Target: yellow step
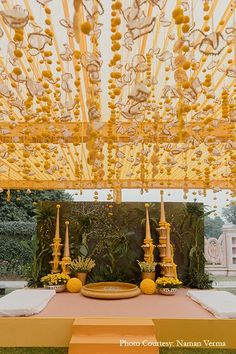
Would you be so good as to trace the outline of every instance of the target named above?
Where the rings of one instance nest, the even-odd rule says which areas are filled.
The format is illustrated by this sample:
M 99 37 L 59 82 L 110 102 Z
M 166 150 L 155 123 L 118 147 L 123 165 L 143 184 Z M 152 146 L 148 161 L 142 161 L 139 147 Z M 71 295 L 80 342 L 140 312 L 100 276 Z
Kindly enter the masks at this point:
M 69 346 L 69 354 L 139 354 L 159 354 L 159 348 L 155 344 L 156 342 L 154 325 L 152 319 L 128 318 L 79 318 L 74 321 L 72 336 Z M 155 343 L 151 345 L 147 345 L 147 343 Z
M 146 336 L 145 337 L 141 335 L 126 335 L 122 336 L 122 337 L 118 334 L 107 335 L 106 333 L 102 334 L 98 334 L 96 333 L 94 334 L 87 335 L 81 334 L 83 335 L 76 334 L 78 335 L 73 335 L 71 339 L 70 344 L 84 344 L 88 343 L 107 344 L 105 343 L 113 344 L 117 344 L 122 346 L 126 346 L 125 343 L 135 342 L 140 343 L 145 340 L 146 341 L 151 342 L 155 341 L 155 340 L 152 335 Z
M 136 318 L 138 319 L 122 318 L 81 318 L 74 321 L 73 325 L 72 334 L 92 334 L 96 333 L 97 334 L 101 333 L 127 335 L 135 334 L 136 335 L 140 334 L 146 336 L 154 334 L 154 325 L 151 319 L 145 319 Z

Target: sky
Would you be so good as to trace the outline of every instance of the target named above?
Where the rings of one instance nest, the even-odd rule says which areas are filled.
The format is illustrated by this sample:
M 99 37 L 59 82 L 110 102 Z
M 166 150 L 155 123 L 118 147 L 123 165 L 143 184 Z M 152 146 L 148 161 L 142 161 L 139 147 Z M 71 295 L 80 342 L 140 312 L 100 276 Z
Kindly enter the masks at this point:
M 169 202 L 192 202 L 196 199 L 196 202 L 204 203 L 204 206 L 209 210 L 214 210 L 216 211 L 210 215 L 214 217 L 217 215 L 222 216 L 222 209 L 228 206 L 233 199 L 230 195 L 230 191 L 226 190 L 215 192 L 211 190 L 207 190 L 206 196 L 203 196 L 202 190 L 190 190 L 188 194 L 188 198 L 186 199 L 183 198 L 183 191 L 175 189 L 171 190 L 169 189 L 164 191 L 164 201 Z M 122 202 L 160 202 L 160 190 L 154 189 L 148 191 L 141 194 L 139 189 L 127 189 L 122 191 Z M 95 190 L 84 190 L 81 196 L 78 190 L 67 191 L 73 195 L 75 201 L 94 201 L 94 194 Z M 109 193 L 113 195 L 112 191 L 108 189 L 104 190 L 96 190 L 98 193 L 98 201 L 107 201 L 107 196 Z M 236 200 L 234 197 L 234 201 Z

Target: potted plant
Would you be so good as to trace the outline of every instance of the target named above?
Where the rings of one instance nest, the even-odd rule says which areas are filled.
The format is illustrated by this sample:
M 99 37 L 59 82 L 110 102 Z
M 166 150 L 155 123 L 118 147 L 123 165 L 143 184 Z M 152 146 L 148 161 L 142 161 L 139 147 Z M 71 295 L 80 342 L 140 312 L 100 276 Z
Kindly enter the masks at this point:
M 94 260 L 89 257 L 82 256 L 78 256 L 78 258 L 72 261 L 69 267 L 71 276 L 77 276 L 81 281 L 83 286 L 86 282 L 87 274 L 93 269 L 95 265 L 96 265 Z
M 158 262 L 150 262 L 150 263 L 143 261 L 139 261 L 139 260 L 137 261 L 140 267 L 142 274 L 142 279 L 151 279 L 155 281 L 155 270 L 157 263 Z
M 54 290 L 57 292 L 61 292 L 65 290 L 66 288 L 66 284 L 70 278 L 69 276 L 63 273 L 56 273 L 54 274 L 48 274 L 45 276 L 41 278 L 41 282 L 45 288 Z
M 176 294 L 178 288 L 181 287 L 182 283 L 179 279 L 172 277 L 160 277 L 156 279 L 157 288 L 159 289 L 159 293 L 165 295 L 172 295 Z

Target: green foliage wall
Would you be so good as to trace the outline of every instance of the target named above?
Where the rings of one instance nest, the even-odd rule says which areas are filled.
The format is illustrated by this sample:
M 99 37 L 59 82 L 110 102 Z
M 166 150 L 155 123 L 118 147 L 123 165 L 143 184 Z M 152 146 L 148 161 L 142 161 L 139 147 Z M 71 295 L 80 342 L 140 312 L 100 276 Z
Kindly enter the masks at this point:
M 80 254 L 88 255 L 96 260 L 96 266 L 89 276 L 89 282 L 114 280 L 121 281 L 127 281 L 136 283 L 140 282 L 140 271 L 136 260 L 143 260 L 143 252 L 141 248 L 145 234 L 145 210 L 144 203 L 125 203 L 117 204 L 81 202 L 61 202 L 60 214 L 61 236 L 64 241 L 65 227 L 65 221 L 70 221 L 69 226 L 71 257 L 75 258 Z M 165 203 L 167 221 L 171 223 L 171 240 L 173 244 L 175 256 L 175 262 L 177 263 L 179 276 L 186 284 L 191 280 L 191 274 L 197 271 L 199 275 L 204 275 L 204 225 L 203 221 L 204 213 L 202 204 L 190 203 Z M 38 224 L 37 228 L 39 241 L 39 249 L 50 248 L 55 230 L 55 223 L 56 203 L 42 202 L 38 209 Z M 157 229 L 159 217 L 159 203 L 152 203 L 149 209 L 152 236 L 154 240 L 154 244 L 158 244 L 158 234 Z M 49 263 L 51 256 L 51 252 L 44 258 L 44 265 L 50 272 Z M 156 249 L 155 257 L 158 261 L 158 249 Z M 111 209 L 113 215 L 109 216 Z

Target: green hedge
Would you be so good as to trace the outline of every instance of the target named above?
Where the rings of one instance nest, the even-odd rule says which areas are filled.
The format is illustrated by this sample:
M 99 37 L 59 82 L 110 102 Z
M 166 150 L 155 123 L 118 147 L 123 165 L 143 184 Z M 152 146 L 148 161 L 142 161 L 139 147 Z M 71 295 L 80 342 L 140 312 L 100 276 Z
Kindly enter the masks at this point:
M 0 239 L 5 236 L 7 236 L 14 237 L 16 241 L 26 239 L 31 239 L 36 233 L 36 222 L 22 221 L 11 221 L 9 222 L 1 222 L 0 225 Z
M 21 240 L 17 237 L 4 235 L 0 235 L 0 279 L 13 278 L 21 277 L 23 273 L 24 266 L 28 263 L 32 262 L 33 258 L 32 245 L 31 247 L 32 240 Z

